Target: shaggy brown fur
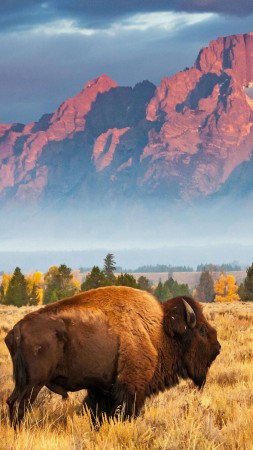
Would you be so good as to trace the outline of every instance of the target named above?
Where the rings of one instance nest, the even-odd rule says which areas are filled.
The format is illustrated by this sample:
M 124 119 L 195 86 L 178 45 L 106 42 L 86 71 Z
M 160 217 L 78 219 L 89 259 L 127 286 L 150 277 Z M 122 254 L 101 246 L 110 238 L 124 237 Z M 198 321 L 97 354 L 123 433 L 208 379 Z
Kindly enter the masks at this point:
M 218 354 L 220 348 L 215 330 L 209 325 L 203 315 L 200 305 L 190 298 L 183 297 L 194 310 L 197 322 L 194 328 L 188 326 L 184 301 L 179 297 L 161 304 L 151 295 L 146 292 L 126 287 L 105 287 L 83 293 L 47 306 L 27 315 L 15 325 L 6 337 L 6 344 L 12 356 L 15 388 L 8 400 L 11 420 L 19 422 L 23 417 L 28 404 L 32 404 L 44 384 L 53 391 L 67 398 L 67 392 L 88 389 L 88 394 L 84 402 L 91 410 L 92 414 L 100 416 L 104 412 L 111 417 L 120 406 L 124 405 L 125 417 L 138 414 L 147 396 L 178 383 L 180 377 L 192 379 L 199 388 L 204 384 L 209 366 Z

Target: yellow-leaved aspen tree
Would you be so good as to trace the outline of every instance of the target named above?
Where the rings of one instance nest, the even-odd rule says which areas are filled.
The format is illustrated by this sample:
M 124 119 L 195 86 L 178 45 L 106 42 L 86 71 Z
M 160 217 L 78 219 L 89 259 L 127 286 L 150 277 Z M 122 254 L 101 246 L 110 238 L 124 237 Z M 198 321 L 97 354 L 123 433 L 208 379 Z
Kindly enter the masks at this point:
M 233 275 L 227 275 L 221 274 L 218 280 L 214 280 L 215 300 L 215 302 L 229 302 L 238 301 L 241 299 L 240 298 L 237 292 L 238 290 L 238 286 L 235 279 Z

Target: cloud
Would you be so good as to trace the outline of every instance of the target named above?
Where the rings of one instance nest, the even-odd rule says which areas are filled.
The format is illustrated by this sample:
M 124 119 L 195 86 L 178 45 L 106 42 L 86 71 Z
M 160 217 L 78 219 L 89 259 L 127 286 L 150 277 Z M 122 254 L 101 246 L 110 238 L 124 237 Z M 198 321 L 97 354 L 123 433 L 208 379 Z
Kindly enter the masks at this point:
M 203 13 L 208 12 L 213 12 L 231 15 L 236 15 L 240 14 L 245 16 L 253 12 L 253 5 L 251 1 L 247 0 L 176 0 L 138 0 L 105 0 L 72 0 L 71 3 L 67 0 L 56 0 L 53 2 L 48 2 L 48 4 L 53 3 L 57 10 L 65 11 L 69 14 L 75 13 L 82 14 L 95 18 L 104 17 L 117 17 L 125 15 L 131 15 L 139 13 L 168 11 L 181 12 L 188 12 L 192 13 L 197 12 Z
M 192 14 L 186 13 L 162 12 L 156 12 L 154 13 L 145 13 L 133 15 L 131 18 L 123 18 L 111 24 L 107 24 L 107 28 L 91 28 L 83 26 L 75 20 L 71 19 L 62 19 L 42 24 L 36 24 L 28 31 L 40 35 L 77 35 L 90 36 L 101 33 L 105 33 L 111 35 L 118 35 L 127 32 L 139 31 L 140 32 L 145 32 L 152 30 L 167 32 L 179 31 L 183 27 L 195 25 L 206 20 L 213 18 L 214 14 L 210 13 L 201 14 L 197 13 Z
M 132 18 L 140 17 L 147 14 L 153 14 L 153 17 L 160 13 L 168 14 L 177 13 L 183 14 L 188 13 L 193 15 L 198 14 L 215 13 L 227 15 L 246 16 L 253 13 L 253 2 L 246 0 L 158 0 L 93 0 L 50 0 L 46 1 L 32 0 L 2 0 L 0 3 L 0 27 L 1 33 L 7 30 L 13 31 L 26 30 L 36 25 L 51 24 L 56 22 L 75 23 L 76 27 L 87 30 L 102 29 L 108 29 L 116 22 L 123 22 L 127 17 L 130 23 Z
M 247 16 L 253 13 L 253 2 L 249 0 L 189 0 L 179 0 L 177 3 L 179 8 L 185 11 L 192 12 L 213 12 L 221 14 L 229 15 L 242 16 Z
M 29 30 L 34 34 L 40 35 L 56 35 L 54 36 L 61 35 L 76 35 L 91 36 L 97 33 L 98 30 L 91 28 L 80 27 L 74 20 L 61 19 L 48 23 L 36 25 Z
M 183 0 L 171 1 L 151 0 L 105 0 L 70 0 L 39 1 L 33 0 L 0 0 L 0 35 L 1 57 L 0 88 L 0 122 L 8 122 L 37 120 L 44 112 L 53 112 L 62 101 L 78 92 L 88 81 L 105 72 L 119 84 L 131 86 L 145 78 L 158 85 L 162 77 L 172 75 L 188 66 L 192 66 L 200 49 L 210 41 L 220 36 L 251 31 L 253 16 L 227 16 L 208 11 L 215 2 L 199 1 L 205 8 L 198 6 L 196 1 L 187 0 L 184 7 Z M 231 7 L 236 3 L 231 0 Z M 229 3 L 222 1 L 222 5 Z M 240 5 L 245 3 L 241 0 Z
M 196 15 L 167 13 L 163 15 L 159 13 L 136 14 L 131 21 L 126 18 L 121 18 L 121 22 L 115 22 L 106 29 L 94 29 L 82 27 L 75 21 L 63 19 L 41 24 L 36 24 L 28 30 L 17 33 L 7 33 L 0 35 L 0 42 L 2 55 L 1 62 L 0 85 L 0 122 L 27 122 L 39 119 L 42 114 L 52 112 L 67 98 L 74 95 L 90 80 L 97 77 L 102 73 L 106 73 L 121 85 L 133 86 L 144 79 L 148 79 L 156 84 L 160 83 L 161 77 L 171 75 L 177 71 L 193 64 L 199 49 L 199 43 L 194 43 L 194 49 L 189 52 L 189 47 L 183 41 L 175 59 L 175 51 L 178 37 L 186 36 L 188 30 L 194 24 L 195 33 L 205 17 Z
M 122 21 L 115 25 L 112 25 L 112 30 L 116 28 L 116 29 L 130 31 L 134 30 L 141 31 L 147 31 L 152 28 L 159 29 L 163 30 L 168 32 L 180 29 L 186 26 L 190 26 L 209 19 L 214 15 L 210 13 L 204 14 L 196 14 L 168 12 L 155 12 L 153 13 L 147 13 L 137 14 L 128 19 Z

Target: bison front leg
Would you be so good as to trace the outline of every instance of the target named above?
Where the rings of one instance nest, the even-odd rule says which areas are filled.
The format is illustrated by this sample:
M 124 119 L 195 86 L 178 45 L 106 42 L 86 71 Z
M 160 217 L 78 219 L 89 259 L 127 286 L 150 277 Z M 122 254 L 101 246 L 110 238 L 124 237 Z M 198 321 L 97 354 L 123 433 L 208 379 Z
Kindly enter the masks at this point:
M 140 411 L 144 404 L 145 400 L 145 392 L 141 390 L 135 390 L 134 387 L 127 384 L 115 384 L 113 390 L 114 406 L 111 412 L 111 415 L 118 415 L 124 420 L 139 416 Z
M 104 391 L 97 389 L 89 389 L 86 396 L 83 401 L 83 406 L 90 411 L 92 421 L 95 426 L 97 423 L 101 424 L 103 420 L 103 416 L 104 417 L 110 418 L 113 407 L 113 400 L 110 391 Z
M 24 417 L 25 414 L 35 400 L 43 385 L 40 385 L 32 387 L 27 386 L 21 393 L 18 393 L 17 389 L 15 388 L 13 393 L 7 401 L 8 406 L 9 404 L 10 418 L 11 424 L 16 428 L 20 423 Z
M 15 387 L 12 393 L 7 400 L 7 404 L 9 408 L 9 415 L 11 423 L 13 422 L 14 410 L 15 403 L 17 400 L 19 396 L 19 392 L 17 388 L 18 387 Z
M 158 355 L 157 351 L 148 337 L 145 333 L 140 333 L 139 335 L 141 350 L 141 354 L 136 347 L 132 345 L 132 342 L 126 339 L 121 341 L 121 349 L 118 362 L 118 374 L 113 389 L 114 409 L 117 413 L 117 409 L 122 412 L 122 418 L 125 419 L 138 416 L 143 405 L 144 404 L 148 387 L 154 375 L 155 368 L 157 367 Z

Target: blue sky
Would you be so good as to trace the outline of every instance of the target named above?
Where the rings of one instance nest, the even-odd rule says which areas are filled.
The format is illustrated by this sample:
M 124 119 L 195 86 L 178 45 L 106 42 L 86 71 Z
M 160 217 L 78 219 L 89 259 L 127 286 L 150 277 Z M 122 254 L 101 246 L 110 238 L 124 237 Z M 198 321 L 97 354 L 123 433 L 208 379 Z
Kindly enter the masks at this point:
M 38 120 L 43 113 L 53 112 L 61 102 L 80 91 L 85 83 L 105 72 L 120 85 L 133 85 L 146 78 L 157 85 L 163 76 L 168 76 L 193 64 L 200 49 L 219 36 L 253 31 L 253 0 L 83 0 L 53 0 L 49 1 L 27 0 L 0 0 L 0 44 L 1 52 L 0 75 L 0 123 L 24 122 Z

